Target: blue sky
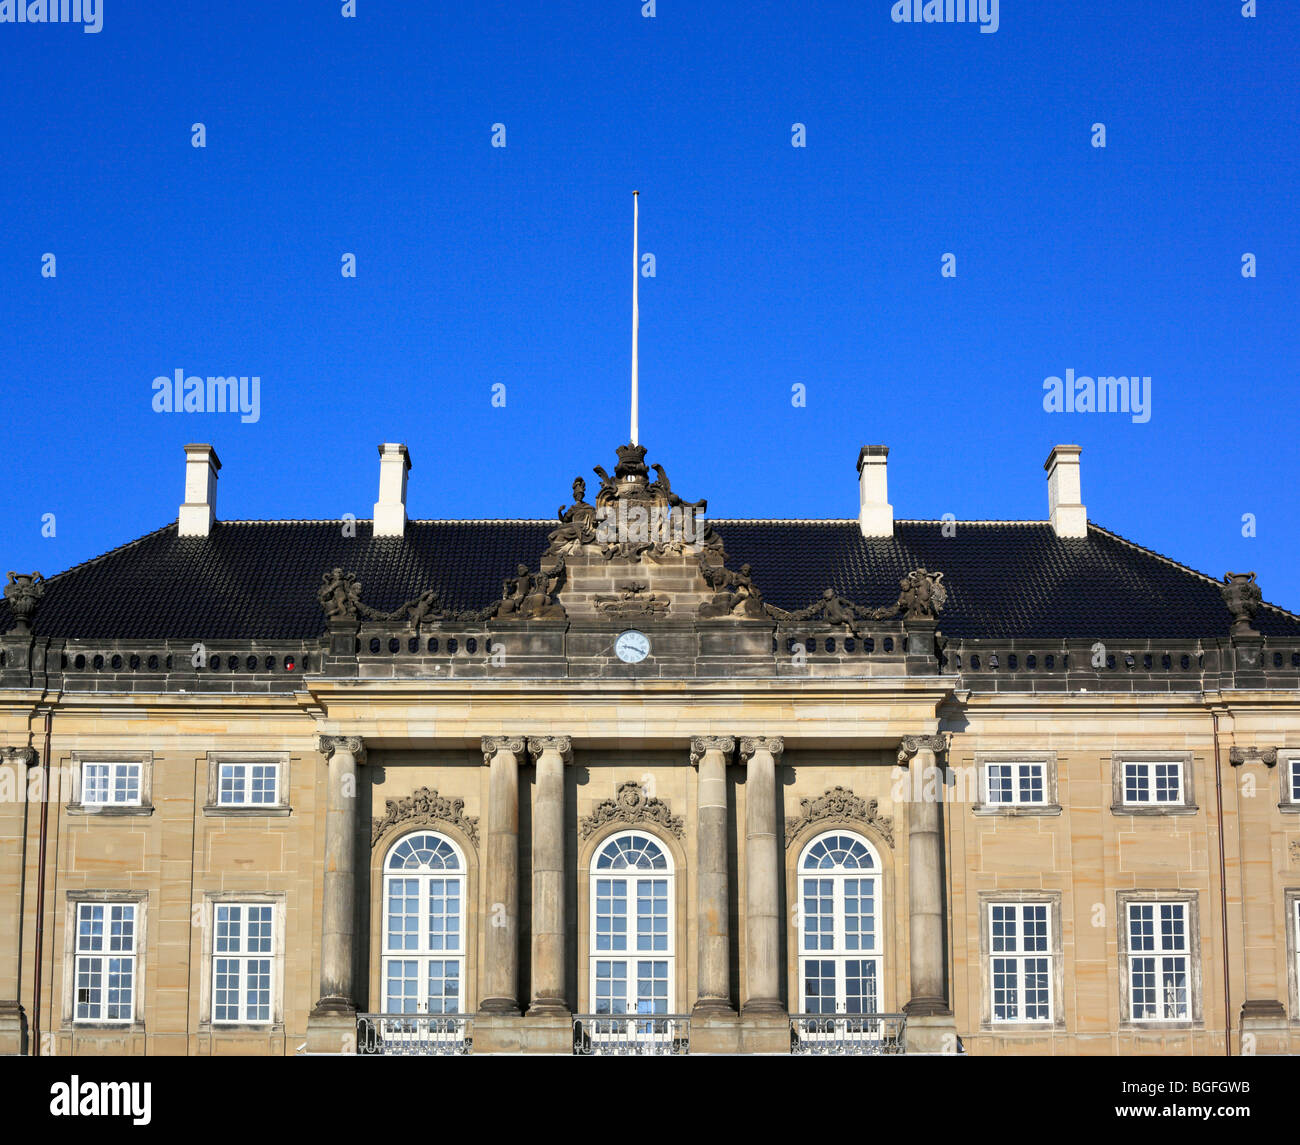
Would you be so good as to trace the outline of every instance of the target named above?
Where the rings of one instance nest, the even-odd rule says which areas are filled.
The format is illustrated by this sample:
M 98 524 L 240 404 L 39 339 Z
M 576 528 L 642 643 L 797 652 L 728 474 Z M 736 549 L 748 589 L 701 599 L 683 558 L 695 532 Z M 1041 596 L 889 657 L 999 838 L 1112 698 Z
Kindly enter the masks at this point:
M 1209 574 L 1256 569 L 1267 600 L 1300 611 L 1295 495 L 1297 316 L 1300 8 L 1268 0 L 1247 20 L 1238 0 L 1166 4 L 1003 0 L 996 34 L 965 25 L 892 23 L 889 0 L 783 5 L 662 1 L 647 19 L 638 0 L 448 4 L 358 0 L 356 19 L 342 18 L 342 2 L 104 3 L 102 29 L 0 22 L 0 357 L 8 432 L 0 491 L 3 567 L 51 574 L 174 520 L 182 495 L 183 443 L 213 442 L 223 462 L 217 513 L 226 519 L 368 517 L 377 492 L 379 441 L 406 441 L 413 459 L 408 506 L 412 517 L 546 517 L 627 438 L 631 189 L 641 190 L 642 247 L 657 259 L 641 290 L 641 438 L 684 496 L 707 497 L 714 517 L 853 517 L 860 444 L 890 444 L 890 494 L 898 518 L 1045 519 L 1045 457 L 1057 441 L 1082 445 L 1084 500 L 1094 521 Z M 1066 373 L 1151 377 L 1151 417 L 1043 411 L 1043 380 Z M 260 415 L 154 412 L 152 380 L 175 372 L 261 377 Z M 1258 278 L 1242 278 L 1243 253 L 1258 256 Z M 357 255 L 356 279 L 340 275 L 344 252 Z M 1093 123 L 1106 124 L 1106 149 L 1091 146 Z M 207 147 L 191 146 L 192 123 L 205 124 Z M 939 274 L 945 252 L 957 256 L 956 278 Z M 805 124 L 807 147 L 792 148 L 792 124 Z M 41 277 L 44 253 L 56 255 L 56 278 Z

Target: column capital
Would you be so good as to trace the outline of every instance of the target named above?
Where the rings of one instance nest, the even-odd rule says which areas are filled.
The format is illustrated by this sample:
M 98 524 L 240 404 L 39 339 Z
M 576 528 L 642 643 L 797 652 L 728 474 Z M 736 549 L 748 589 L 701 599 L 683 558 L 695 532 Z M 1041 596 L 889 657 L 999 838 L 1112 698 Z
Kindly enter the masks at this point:
M 481 748 L 484 766 L 490 765 L 493 757 L 496 753 L 503 750 L 512 753 L 517 758 L 525 753 L 525 742 L 524 737 L 519 735 L 511 736 L 500 735 L 494 736 L 486 735 L 481 737 Z
M 1277 747 L 1262 748 L 1254 747 L 1231 747 L 1228 760 L 1233 767 L 1240 766 L 1249 761 L 1260 761 L 1270 768 L 1275 766 L 1277 762 Z
M 38 755 L 35 749 L 31 747 L 6 747 L 0 749 L 0 757 L 5 765 L 21 763 L 30 768 L 38 762 Z
M 697 736 L 692 738 L 690 749 L 690 761 L 692 766 L 698 768 L 704 754 L 708 751 L 715 750 L 720 751 L 729 758 L 734 753 L 736 746 L 735 736 Z
M 782 755 L 784 751 L 784 737 L 748 736 L 740 738 L 739 745 L 740 756 L 743 762 L 748 763 L 754 754 L 759 751 L 766 751 L 775 757 Z
M 535 759 L 547 751 L 554 751 L 558 753 L 566 765 L 573 763 L 572 742 L 571 737 L 566 735 L 548 736 L 529 737 L 527 741 L 527 749 L 530 755 Z
M 363 737 L 354 736 L 326 735 L 322 734 L 317 736 L 317 749 L 328 761 L 336 751 L 343 751 L 351 754 L 360 762 L 365 756 L 365 743 Z
M 929 750 L 937 754 L 947 752 L 951 738 L 951 733 L 942 732 L 932 735 L 903 736 L 898 752 L 897 757 L 899 765 L 905 765 L 921 750 Z

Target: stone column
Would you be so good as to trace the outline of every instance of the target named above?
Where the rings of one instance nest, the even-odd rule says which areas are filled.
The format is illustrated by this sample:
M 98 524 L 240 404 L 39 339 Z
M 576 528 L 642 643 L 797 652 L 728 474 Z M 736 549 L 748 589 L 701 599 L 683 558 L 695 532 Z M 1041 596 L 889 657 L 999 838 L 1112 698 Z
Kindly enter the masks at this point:
M 481 742 L 485 766 L 489 767 L 489 799 L 486 847 L 486 912 L 484 936 L 484 994 L 479 1008 L 485 1013 L 512 1016 L 519 1015 L 518 984 L 518 766 L 525 747 L 523 738 L 518 736 L 483 736 Z
M 320 735 L 317 748 L 328 762 L 319 1000 L 308 1021 L 308 1052 L 355 1052 L 354 950 L 355 884 L 358 790 L 357 769 L 365 754 L 363 738 L 355 736 Z
M 730 736 L 705 736 L 693 738 L 691 745 L 691 762 L 698 770 L 697 851 L 697 925 L 698 941 L 697 998 L 692 1011 L 694 1016 L 733 1014 L 729 974 L 730 966 L 728 836 L 728 792 L 726 778 L 726 765 L 735 748 L 735 738 Z
M 943 734 L 905 737 L 897 754 L 900 767 L 910 764 L 908 834 L 910 967 L 911 996 L 904 1009 L 908 1016 L 907 1043 L 909 1053 L 955 1053 L 957 1049 L 954 1018 L 947 1002 L 945 943 L 945 879 L 942 838 L 942 796 L 944 789 L 936 753 L 947 751 L 949 735 Z M 931 791 L 937 798 L 924 797 Z
M 1287 1011 L 1279 998 L 1286 988 L 1285 979 L 1278 981 L 1276 946 L 1279 942 L 1275 925 L 1280 889 L 1275 890 L 1272 824 L 1277 795 L 1277 748 L 1232 747 L 1229 754 L 1237 789 L 1242 927 L 1245 996 L 1240 1013 L 1240 1036 L 1254 1036 L 1255 1044 L 1248 1049 L 1243 1045 L 1241 1053 L 1287 1053 Z M 1241 788 L 1242 773 L 1247 767 L 1254 773 L 1255 789 L 1253 797 L 1244 797 Z
M 536 779 L 532 825 L 532 887 L 531 998 L 527 1016 L 569 1016 L 565 993 L 566 952 L 565 855 L 565 797 L 564 766 L 572 762 L 571 738 L 566 735 L 529 738 L 527 751 L 536 759 Z
M 744 1014 L 779 1014 L 785 1012 L 780 997 L 780 938 L 781 924 L 780 861 L 777 832 L 777 803 L 776 758 L 783 753 L 783 740 L 778 737 L 743 737 L 740 746 L 741 757 L 747 764 L 746 793 L 746 997 L 743 1007 Z
M 23 844 L 26 827 L 26 799 L 29 783 L 28 769 L 37 763 L 37 751 L 30 747 L 9 747 L 0 749 L 1 785 L 13 782 L 13 799 L 0 801 L 0 916 L 6 920 L 6 925 L 0 927 L 0 1056 L 17 1055 L 23 1052 L 27 1030 L 26 1017 L 21 1001 L 19 938 L 23 882 Z

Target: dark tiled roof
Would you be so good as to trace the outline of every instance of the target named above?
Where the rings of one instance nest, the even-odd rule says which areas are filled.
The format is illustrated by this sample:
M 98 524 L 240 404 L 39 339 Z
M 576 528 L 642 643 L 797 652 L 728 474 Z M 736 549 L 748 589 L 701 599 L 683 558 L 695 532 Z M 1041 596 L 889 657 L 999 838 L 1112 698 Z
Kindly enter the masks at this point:
M 50 579 L 33 626 L 38 635 L 88 639 L 303 639 L 325 631 L 316 593 L 323 573 L 336 566 L 358 574 L 365 603 L 387 611 L 431 588 L 440 589 L 445 604 L 455 609 L 480 607 L 499 596 L 502 578 L 520 561 L 536 568 L 554 521 L 411 521 L 403 539 L 373 538 L 369 522 L 355 522 L 356 537 L 346 538 L 339 521 L 219 522 L 207 538 L 178 538 L 175 523 Z M 1231 620 L 1215 581 L 1092 525 L 1087 539 L 1058 539 L 1047 523 L 958 523 L 953 537 L 942 536 L 943 522 L 897 522 L 893 539 L 864 540 L 855 521 L 735 521 L 714 521 L 734 569 L 747 562 L 769 602 L 791 610 L 808 604 L 827 587 L 868 606 L 893 604 L 900 576 L 919 566 L 944 573 L 949 595 L 940 626 L 950 638 L 1194 639 L 1227 636 Z M 1266 605 L 1254 622 L 1266 636 L 1300 638 L 1300 617 Z M 0 605 L 0 632 L 12 626 L 8 605 Z

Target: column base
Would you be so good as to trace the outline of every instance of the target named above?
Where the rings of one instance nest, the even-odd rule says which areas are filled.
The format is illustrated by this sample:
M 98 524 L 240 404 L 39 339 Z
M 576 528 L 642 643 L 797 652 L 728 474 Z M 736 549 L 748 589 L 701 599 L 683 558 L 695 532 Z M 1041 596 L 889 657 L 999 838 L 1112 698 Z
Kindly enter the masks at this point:
M 512 998 L 497 997 L 484 999 L 480 1004 L 479 1012 L 484 1015 L 490 1015 L 506 1017 L 520 1017 L 522 1013 L 517 1001 Z
M 1246 1000 L 1242 1007 L 1240 1017 L 1241 1053 L 1257 1055 L 1287 1054 L 1292 1052 L 1290 1031 L 1285 1009 L 1281 1003 L 1275 1000 Z
M 960 1040 L 957 1034 L 954 1016 L 950 1013 L 919 1013 L 908 1005 L 905 1032 L 906 1055 L 953 1055 L 960 1052 Z
M 771 1003 L 763 1002 L 758 1004 L 746 1003 L 740 1017 L 741 1052 L 747 1054 L 772 1054 L 789 1055 L 791 1046 L 791 1035 L 789 1015 L 778 1002 L 773 1009 Z
M 534 1054 L 571 1055 L 573 1051 L 573 1033 L 572 1016 L 567 1011 L 523 1016 L 480 1012 L 473 1022 L 473 1052 L 475 1056 L 486 1054 Z
M 737 1054 L 741 1052 L 741 1019 L 737 1012 L 722 1002 L 715 1006 L 710 1002 L 702 1004 L 698 1003 L 691 1012 L 689 1051 L 691 1055 L 704 1054 Z
M 12 1000 L 0 1001 L 0 1056 L 18 1056 L 26 1053 L 28 1030 L 25 1013 L 20 1003 Z
M 356 1053 L 356 1009 L 343 999 L 321 999 L 308 1016 L 306 1052 L 310 1054 L 352 1055 Z

